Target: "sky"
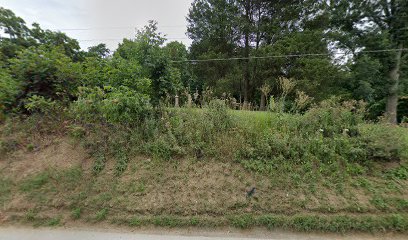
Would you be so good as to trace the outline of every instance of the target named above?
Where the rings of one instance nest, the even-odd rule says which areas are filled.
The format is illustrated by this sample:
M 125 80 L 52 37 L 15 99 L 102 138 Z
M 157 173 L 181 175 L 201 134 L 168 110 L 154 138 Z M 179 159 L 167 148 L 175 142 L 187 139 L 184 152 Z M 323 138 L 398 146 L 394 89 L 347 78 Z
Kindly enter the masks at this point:
M 158 21 L 159 31 L 166 35 L 169 41 L 180 41 L 189 46 L 192 41 L 185 35 L 187 25 L 186 18 L 190 6 L 193 0 L 0 0 L 0 6 L 11 10 L 18 16 L 23 18 L 30 27 L 33 22 L 39 23 L 42 28 L 56 31 L 60 30 L 69 36 L 78 40 L 82 48 L 85 50 L 90 46 L 96 45 L 100 43 L 105 43 L 112 51 L 116 48 L 119 42 L 124 38 L 130 38 L 134 37 L 137 27 L 139 29 L 148 23 L 149 19 Z

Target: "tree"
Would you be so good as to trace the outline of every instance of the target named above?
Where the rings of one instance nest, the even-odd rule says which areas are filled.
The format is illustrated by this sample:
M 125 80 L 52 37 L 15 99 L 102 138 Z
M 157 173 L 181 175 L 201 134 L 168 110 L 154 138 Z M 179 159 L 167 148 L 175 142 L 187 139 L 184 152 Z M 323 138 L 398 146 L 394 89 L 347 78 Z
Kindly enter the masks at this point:
M 69 37 L 64 33 L 41 29 L 40 25 L 34 22 L 32 30 L 30 30 L 31 34 L 30 36 L 36 40 L 40 45 L 44 46 L 45 45 L 51 48 L 57 46 L 64 50 L 65 55 L 69 57 L 74 61 L 82 61 L 84 57 L 84 53 L 81 50 L 78 41 Z
M 157 22 L 151 20 L 149 24 L 137 32 L 134 40 L 126 39 L 121 43 L 116 51 L 113 55 L 114 60 L 121 58 L 127 61 L 136 61 L 141 67 L 142 73 L 141 77 L 152 80 L 152 90 L 151 95 L 154 104 L 158 104 L 160 100 L 171 94 L 175 94 L 180 86 L 180 74 L 177 69 L 173 68 L 163 49 L 163 46 L 165 39 L 159 31 L 158 33 Z
M 22 18 L 18 17 L 10 10 L 0 7 L 0 31 L 4 31 L 4 35 L 0 37 L 1 38 L 0 47 L 3 59 L 6 60 L 17 56 L 18 52 L 29 47 L 36 46 L 47 46 L 51 49 L 57 46 L 64 50 L 64 53 L 74 61 L 79 61 L 83 60 L 83 53 L 80 49 L 78 41 L 69 37 L 64 33 L 41 29 L 40 25 L 36 23 L 32 24 L 32 28 L 27 27 L 25 22 Z
M 0 67 L 0 118 L 2 113 L 12 108 L 18 94 L 20 93 L 21 89 L 21 83 L 12 78 L 10 74 L 4 69 Z
M 198 86 L 197 81 L 191 70 L 191 66 L 184 61 L 188 61 L 189 53 L 186 47 L 182 42 L 172 41 L 167 44 L 163 48 L 164 54 L 170 61 L 174 61 L 171 64 L 172 68 L 176 68 L 180 75 L 180 84 L 184 87 L 191 91 L 195 90 Z
M 109 56 L 110 52 L 111 51 L 107 48 L 106 44 L 102 43 L 95 46 L 92 46 L 88 48 L 87 56 L 90 57 L 94 57 L 105 58 Z
M 190 50 L 190 58 L 203 60 L 210 59 L 235 57 L 237 54 L 238 44 L 240 37 L 238 33 L 239 29 L 239 11 L 234 0 L 195 0 L 191 5 L 187 19 L 188 22 L 187 31 L 188 36 L 193 40 Z M 237 67 L 237 62 L 225 61 L 211 62 L 201 62 L 196 64 L 192 63 L 191 66 L 195 75 L 197 76 L 197 81 L 196 89 L 203 90 L 206 86 L 215 88 L 218 93 L 227 92 L 231 92 L 240 96 L 241 81 L 242 77 L 231 77 L 234 71 Z M 224 82 L 229 82 L 225 85 L 234 85 L 234 88 L 226 89 L 222 86 Z
M 30 37 L 30 31 L 25 22 L 22 18 L 18 17 L 10 10 L 0 7 L 0 31 L 4 32 L 4 34 L 0 36 L 1 41 L 0 44 L 3 60 L 6 60 L 10 58 L 15 57 L 18 51 L 27 47 L 34 45 L 36 43 Z
M 370 55 L 371 60 L 377 59 L 381 63 L 380 76 L 382 80 L 380 88 L 385 88 L 387 91 L 382 95 L 386 100 L 386 116 L 389 122 L 393 124 L 397 123 L 397 116 L 398 96 L 401 89 L 401 79 L 402 63 L 406 54 L 403 50 L 404 46 L 408 46 L 408 2 L 404 0 L 343 0 L 335 2 L 331 1 L 331 7 L 333 11 L 332 23 L 343 47 L 349 49 L 354 52 L 358 59 L 367 60 L 363 53 L 359 53 L 359 49 L 369 50 L 388 49 L 396 49 L 395 51 L 387 52 L 382 52 Z
M 41 46 L 39 47 L 30 47 L 18 53 L 17 58 L 11 59 L 10 62 L 10 69 L 13 77 L 21 86 L 21 90 L 18 95 L 17 100 L 17 105 L 22 108 L 25 104 L 25 100 L 34 95 L 42 96 L 48 99 L 57 100 L 70 100 L 75 94 L 79 81 L 80 65 L 71 61 L 63 52 L 63 50 L 59 48 L 48 49 L 47 47 Z
M 231 92 L 235 95 L 243 96 L 244 103 L 260 99 L 258 89 L 265 84 L 271 84 L 279 77 L 294 77 L 306 83 L 299 87 L 319 86 L 313 89 L 304 89 L 309 93 L 313 91 L 319 94 L 325 86 L 330 86 L 338 80 L 339 70 L 332 62 L 325 33 L 328 27 L 328 17 L 327 6 L 324 1 L 296 0 L 287 1 L 243 0 L 197 0 L 192 3 L 188 17 L 188 34 L 194 40 L 191 49 L 191 57 L 201 59 L 243 57 L 242 61 L 221 61 L 201 62 L 194 65 L 195 71 L 205 84 L 215 88 L 216 92 Z M 302 54 L 303 53 L 319 53 L 329 55 L 324 57 L 306 59 L 294 58 L 268 59 L 250 59 L 254 57 L 264 57 L 268 55 Z M 322 74 L 317 77 L 312 76 L 318 69 L 329 70 L 337 73 L 333 76 L 328 78 Z M 318 65 L 315 72 L 307 71 L 308 67 Z M 315 99 L 327 97 L 327 90 L 324 95 Z

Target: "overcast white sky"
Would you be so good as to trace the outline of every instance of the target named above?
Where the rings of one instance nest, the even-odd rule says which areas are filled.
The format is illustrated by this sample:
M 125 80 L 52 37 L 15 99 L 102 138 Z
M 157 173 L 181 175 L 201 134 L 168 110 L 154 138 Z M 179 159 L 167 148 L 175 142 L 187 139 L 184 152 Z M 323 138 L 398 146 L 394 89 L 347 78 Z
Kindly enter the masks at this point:
M 140 28 L 147 24 L 148 20 L 157 20 L 159 24 L 159 31 L 167 35 L 168 40 L 172 40 L 180 41 L 189 46 L 191 42 L 185 34 L 186 30 L 186 18 L 192 0 L 0 0 L 0 6 L 10 9 L 18 16 L 22 17 L 29 26 L 34 22 L 39 23 L 43 29 L 60 30 L 79 41 L 83 49 L 99 43 L 106 43 L 109 48 L 113 50 L 123 38 L 129 38 L 135 36 L 135 28 Z

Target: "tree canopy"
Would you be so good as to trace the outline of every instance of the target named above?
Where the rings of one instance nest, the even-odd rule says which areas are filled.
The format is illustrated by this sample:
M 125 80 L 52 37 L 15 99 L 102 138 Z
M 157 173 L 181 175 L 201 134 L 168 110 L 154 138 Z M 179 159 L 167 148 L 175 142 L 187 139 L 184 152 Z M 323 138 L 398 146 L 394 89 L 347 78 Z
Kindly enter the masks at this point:
M 133 38 L 124 39 L 113 52 L 102 43 L 88 48 L 87 51 L 81 50 L 78 41 L 61 32 L 42 29 L 37 22 L 28 27 L 23 19 L 15 15 L 11 10 L 0 8 L 0 60 L 1 64 L 0 81 L 0 110 L 7 111 L 14 109 L 23 109 L 28 98 L 37 95 L 55 101 L 71 101 L 77 99 L 80 87 L 103 88 L 109 86 L 120 92 L 122 86 L 148 97 L 153 106 L 174 101 L 176 95 L 186 97 L 196 95 L 199 99 L 210 93 L 216 97 L 232 99 L 244 108 L 256 106 L 265 110 L 270 96 L 277 96 L 281 93 L 280 80 L 284 78 L 295 82 L 295 90 L 288 93 L 285 109 L 291 109 L 300 93 L 317 102 L 336 96 L 345 100 L 350 99 L 367 101 L 370 110 L 369 117 L 374 119 L 384 113 L 392 124 L 397 122 L 397 109 L 407 109 L 398 105 L 400 97 L 407 95 L 408 69 L 406 48 L 408 44 L 408 2 L 403 0 L 378 0 L 326 1 L 297 0 L 285 1 L 247 0 L 193 0 L 187 16 L 187 34 L 193 41 L 189 48 L 180 42 L 168 42 L 164 34 L 159 32 L 157 22 L 151 21 L 143 28 L 138 30 Z

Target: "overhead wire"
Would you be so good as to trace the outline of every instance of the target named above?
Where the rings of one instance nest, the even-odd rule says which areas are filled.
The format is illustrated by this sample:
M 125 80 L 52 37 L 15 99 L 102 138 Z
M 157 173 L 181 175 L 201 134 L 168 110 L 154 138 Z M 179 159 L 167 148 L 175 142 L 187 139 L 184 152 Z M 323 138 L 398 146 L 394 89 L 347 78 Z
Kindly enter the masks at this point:
M 171 61 L 172 63 L 193 62 L 191 63 L 199 62 L 203 62 L 224 61 L 230 61 L 241 60 L 262 59 L 282 58 L 291 57 L 302 57 L 317 56 L 321 56 L 342 55 L 348 55 L 351 53 L 343 52 L 336 52 L 334 53 L 317 53 L 297 54 L 275 55 L 262 56 L 242 57 L 220 58 L 207 59 L 185 60 L 181 60 Z M 404 51 L 408 51 L 408 48 L 405 48 L 401 49 L 390 49 L 374 50 L 360 51 L 357 53 L 376 53 L 387 52 Z
M 139 26 L 123 26 L 105 27 L 98 27 L 80 28 L 70 28 L 52 29 L 55 31 L 83 31 L 100 30 L 106 30 L 119 29 L 117 30 L 126 29 L 135 29 L 145 27 L 141 25 Z M 159 24 L 158 28 L 176 28 L 181 27 L 185 28 L 187 26 L 185 25 L 166 25 L 160 26 Z
M 123 37 L 125 38 L 120 38 L 104 39 L 77 39 L 78 42 L 86 42 L 103 41 L 121 41 L 127 37 Z M 186 37 L 183 38 L 181 36 L 180 38 L 174 37 L 168 37 L 170 38 L 164 37 L 165 39 L 170 40 L 179 40 L 190 39 Z

